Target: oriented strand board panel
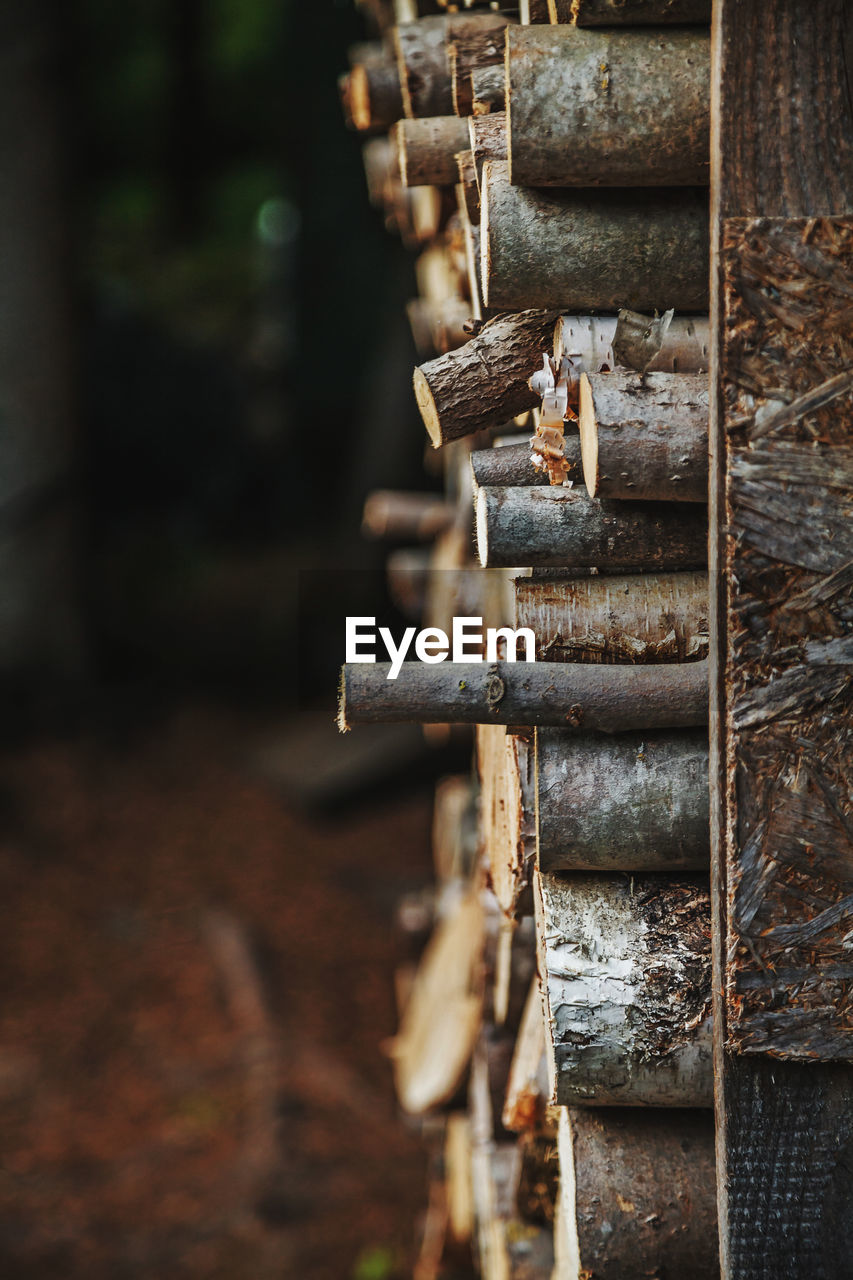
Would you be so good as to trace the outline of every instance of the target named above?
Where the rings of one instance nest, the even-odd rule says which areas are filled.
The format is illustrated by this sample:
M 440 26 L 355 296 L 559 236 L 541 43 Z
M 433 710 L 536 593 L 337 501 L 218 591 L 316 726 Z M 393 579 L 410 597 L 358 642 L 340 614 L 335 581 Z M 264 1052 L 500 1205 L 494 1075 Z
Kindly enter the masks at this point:
M 727 833 L 728 924 L 725 980 L 728 1047 L 805 1059 L 853 1059 L 853 472 L 853 217 L 797 219 L 728 218 L 722 237 L 724 416 L 727 444 L 725 545 L 727 630 L 726 685 L 730 829 Z

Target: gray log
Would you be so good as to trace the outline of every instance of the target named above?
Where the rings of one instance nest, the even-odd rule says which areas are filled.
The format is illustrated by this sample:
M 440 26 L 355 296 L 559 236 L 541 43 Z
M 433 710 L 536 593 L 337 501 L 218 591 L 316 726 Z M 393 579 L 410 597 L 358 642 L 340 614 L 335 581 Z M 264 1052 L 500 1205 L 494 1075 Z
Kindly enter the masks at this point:
M 501 489 L 479 488 L 476 497 L 476 527 L 479 558 L 482 567 L 542 566 L 546 567 L 659 570 L 697 568 L 705 565 L 707 550 L 707 513 L 701 506 L 682 507 L 669 503 L 600 502 L 581 490 L 558 487 L 509 487 Z
M 523 487 L 549 485 L 548 472 L 534 467 L 529 441 L 519 444 L 475 451 L 470 455 L 472 472 L 475 484 L 488 487 Z M 579 435 L 573 433 L 565 437 L 564 455 L 570 464 L 569 479 L 579 480 L 581 463 Z
M 508 31 L 506 60 L 508 168 L 510 181 L 521 186 L 590 187 L 701 186 L 709 183 L 710 153 L 710 41 L 708 32 L 697 29 L 617 29 L 581 30 L 573 26 L 518 27 Z
M 461 117 L 471 115 L 473 108 L 473 90 L 472 77 L 474 72 L 492 66 L 504 67 L 505 27 L 516 22 L 515 17 L 492 15 L 494 21 L 487 24 L 469 25 L 468 30 L 455 32 L 449 47 L 449 61 L 455 114 Z
M 708 24 L 711 17 L 711 0 L 548 0 L 549 17 L 552 23 L 574 23 L 579 26 L 601 26 L 683 24 Z
M 558 367 L 564 355 L 573 357 L 574 368 L 589 372 L 615 369 L 620 362 L 616 357 L 613 346 L 618 324 L 639 320 L 635 313 L 623 312 L 621 316 L 562 316 L 554 329 L 554 357 Z M 697 373 L 710 370 L 710 336 L 707 316 L 675 316 L 667 327 L 659 353 L 645 366 L 648 372 Z
M 446 40 L 448 19 L 445 15 L 435 15 L 400 24 L 392 30 L 401 88 L 404 112 L 407 117 L 435 117 L 453 114 L 452 90 Z
M 709 388 L 707 374 L 652 373 L 642 377 L 634 372 L 619 371 L 581 374 L 579 423 L 584 478 L 589 495 L 602 498 L 701 503 L 707 502 Z
M 342 667 L 338 725 L 343 732 L 360 723 L 473 723 L 563 727 L 615 733 L 634 729 L 701 726 L 707 722 L 707 661 L 646 667 L 571 664 L 509 663 L 486 664 L 445 662 L 434 665 L 405 661 L 396 680 L 389 679 L 390 664 L 350 663 Z
M 347 98 L 353 126 L 360 131 L 387 129 L 403 115 L 403 105 L 398 66 L 393 56 L 381 49 L 377 54 L 355 64 L 349 74 Z
M 555 318 L 554 311 L 531 310 L 515 314 L 499 316 L 485 325 L 479 334 L 463 346 L 415 369 L 413 382 L 416 400 L 434 448 L 484 428 L 500 425 L 537 402 L 537 395 L 526 385 L 531 373 L 541 361 L 541 352 L 550 348 Z
M 684 662 L 707 658 L 709 646 L 708 574 L 695 572 L 669 574 L 646 573 L 627 576 L 595 576 L 557 580 L 518 578 L 515 583 L 515 627 L 531 627 L 537 639 L 536 660 L 549 662 L 634 663 Z
M 481 264 L 484 300 L 488 307 L 520 310 L 532 306 L 556 307 L 564 311 L 660 310 L 707 311 L 708 301 L 709 261 L 709 226 L 707 194 L 693 189 L 634 191 L 535 190 L 510 185 L 506 163 L 488 160 L 484 166 L 481 193 Z
M 503 64 L 475 70 L 471 75 L 472 91 L 472 114 L 477 116 L 488 114 L 493 111 L 505 111 L 505 74 Z
M 471 116 L 466 122 L 469 132 L 469 145 L 474 161 L 478 189 L 481 189 L 483 166 L 488 161 L 505 161 L 507 157 L 507 146 L 506 115 L 504 111 L 493 111 L 485 115 Z
M 536 732 L 537 862 L 543 872 L 578 870 L 614 870 L 647 871 L 707 869 L 710 857 L 708 733 L 684 730 L 653 734 L 578 735 L 555 729 L 541 729 Z
M 688 1277 L 692 1280 L 719 1280 L 713 1114 L 708 1111 L 573 1108 L 560 1110 L 557 1141 L 560 1181 L 555 1228 L 558 1280 L 577 1280 L 595 1275 L 596 1280 L 649 1280 L 649 1276 Z
M 710 907 L 707 877 L 571 875 L 536 875 L 535 895 L 540 971 L 544 981 L 547 1049 L 553 1099 L 559 1105 L 710 1106 L 712 1102 Z
M 469 148 L 467 122 L 455 116 L 398 120 L 392 131 L 392 139 L 396 144 L 402 184 L 407 187 L 428 185 L 451 186 L 456 184 L 458 176 L 456 154 Z

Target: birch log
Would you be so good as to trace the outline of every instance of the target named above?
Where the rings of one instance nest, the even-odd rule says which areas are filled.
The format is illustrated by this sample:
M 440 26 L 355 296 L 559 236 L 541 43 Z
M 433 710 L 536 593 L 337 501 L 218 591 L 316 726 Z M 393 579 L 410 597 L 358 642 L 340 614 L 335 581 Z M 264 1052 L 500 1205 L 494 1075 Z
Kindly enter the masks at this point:
M 554 361 L 559 368 L 564 355 L 571 358 L 575 368 L 583 372 L 598 372 L 615 369 L 619 363 L 612 348 L 619 318 L 615 316 L 575 316 L 565 315 L 556 323 L 554 337 Z M 666 331 L 660 351 L 646 366 L 646 372 L 699 373 L 710 369 L 710 336 L 707 316 L 675 316 Z
M 579 30 L 575 27 L 519 27 L 506 32 L 506 83 L 508 172 L 512 184 L 535 187 L 578 187 L 699 186 L 709 184 L 710 41 L 708 32 L 697 29 L 621 29 Z
M 718 1280 L 720 1274 L 717 1241 L 713 1116 L 704 1111 L 560 1109 L 557 1141 L 560 1177 L 555 1238 L 557 1280 L 647 1280 L 651 1277 L 688 1277 L 692 1280 Z
M 547 486 L 549 482 L 548 472 L 534 466 L 529 439 L 523 443 L 475 451 L 469 456 L 474 485 L 492 488 L 497 487 L 512 487 Z M 580 436 L 574 433 L 565 436 L 564 455 L 569 463 L 568 478 L 575 482 L 581 475 Z
M 455 154 L 469 147 L 467 123 L 454 115 L 432 118 L 403 119 L 398 121 L 391 132 L 397 149 L 401 178 L 404 186 L 455 186 L 458 175 Z
M 639 569 L 650 570 L 690 568 L 703 565 L 706 559 L 707 517 L 704 508 L 675 506 L 668 503 L 602 502 L 579 490 L 556 487 L 506 488 L 501 489 L 479 488 L 476 498 L 476 529 L 479 559 L 483 567 L 544 566 L 583 568 L 594 566 L 609 570 Z
M 584 479 L 590 497 L 700 503 L 708 502 L 708 445 L 709 387 L 707 374 L 657 373 L 644 375 L 619 370 L 607 373 L 581 374 L 579 423 Z
M 552 1101 L 559 1105 L 711 1106 L 712 1098 L 710 908 L 707 879 L 584 875 L 542 875 L 534 879 L 540 971 L 544 986 L 547 1049 Z
M 573 664 L 442 662 L 435 667 L 416 661 L 402 663 L 397 679 L 390 679 L 390 664 L 352 663 L 342 667 L 338 723 L 342 732 L 359 723 L 461 723 L 567 727 L 612 733 L 636 729 L 697 726 L 707 723 L 707 661 L 644 667 Z
M 706 573 L 687 572 L 667 575 L 650 573 L 625 576 L 601 576 L 556 580 L 521 578 L 515 580 L 515 627 L 530 627 L 536 637 L 536 661 L 595 663 L 637 663 L 684 662 L 707 658 L 709 645 L 708 580 Z
M 476 743 L 477 764 L 480 781 L 480 827 L 482 847 L 489 867 L 492 889 L 503 912 L 510 917 L 533 912 L 531 882 L 536 842 L 534 751 L 532 736 L 508 733 L 504 725 L 482 724 L 477 726 Z
M 540 729 L 535 734 L 536 862 L 542 872 L 590 870 L 652 871 L 708 869 L 710 856 L 710 830 L 707 732 L 690 730 L 578 736 L 558 729 Z
M 600 26 L 686 24 L 706 24 L 710 22 L 711 12 L 711 0 L 547 0 L 551 23 L 574 23 L 579 26 Z
M 642 310 L 708 311 L 709 227 L 707 194 L 694 190 L 620 191 L 538 190 L 510 185 L 505 162 L 486 161 L 481 184 L 482 272 L 484 301 L 488 307 L 515 310 L 535 306 L 597 311 L 625 309 Z
M 430 439 L 435 447 L 485 428 L 500 425 L 536 403 L 537 397 L 526 384 L 531 373 L 541 361 L 540 352 L 550 346 L 555 316 L 553 311 L 532 310 L 498 317 L 485 325 L 479 334 L 463 347 L 416 368 L 413 381 L 415 396 Z

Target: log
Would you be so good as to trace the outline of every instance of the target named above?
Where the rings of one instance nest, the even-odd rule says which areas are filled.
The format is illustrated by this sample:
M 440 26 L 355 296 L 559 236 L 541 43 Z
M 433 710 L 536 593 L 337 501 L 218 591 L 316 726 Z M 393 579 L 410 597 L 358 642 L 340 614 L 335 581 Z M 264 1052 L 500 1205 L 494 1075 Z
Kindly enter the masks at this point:
M 475 868 L 477 849 L 477 819 L 476 798 L 473 785 L 468 776 L 451 776 L 441 780 L 437 785 L 434 804 L 432 828 L 432 848 L 436 877 L 440 883 L 470 880 Z
M 497 724 L 566 727 L 614 733 L 635 729 L 699 726 L 707 722 L 707 662 L 696 662 L 644 667 L 622 666 L 598 667 L 581 664 L 502 663 L 490 664 L 446 662 L 431 666 L 418 662 L 403 662 L 397 679 L 389 679 L 390 663 L 348 663 L 342 668 L 338 723 L 342 732 L 356 724 L 401 722 Z
M 668 503 L 603 502 L 578 489 L 542 487 L 479 488 L 476 499 L 476 530 L 479 558 L 483 567 L 530 565 L 581 568 L 596 566 L 609 570 L 640 569 L 681 569 L 702 566 L 706 560 L 707 518 L 703 507 L 677 507 Z
M 627 1110 L 566 1108 L 559 1111 L 557 1143 L 560 1179 L 555 1240 L 558 1280 L 581 1280 L 592 1275 L 598 1280 L 647 1280 L 652 1276 L 689 1277 L 696 1280 L 719 1280 L 713 1117 L 706 1111 Z
M 503 725 L 481 724 L 477 726 L 476 741 L 477 768 L 480 781 L 480 822 L 481 844 L 489 869 L 491 885 L 498 903 L 505 915 L 513 918 L 533 911 L 531 884 L 536 842 L 534 750 L 532 735 L 508 733 Z
M 362 532 L 368 537 L 407 540 L 431 541 L 454 524 L 456 516 L 456 508 L 438 495 L 401 491 L 377 490 L 369 495 L 365 503 L 362 522 Z
M 492 1017 L 496 1027 L 515 1036 L 520 1024 L 531 979 L 535 972 L 536 958 L 535 933 L 531 899 L 530 914 L 518 921 L 501 914 L 498 921 L 497 944 L 492 997 Z M 498 1108 L 499 1113 L 504 1103 L 501 1096 Z M 499 906 L 495 899 L 495 909 L 499 914 Z
M 588 26 L 686 24 L 706 24 L 710 22 L 711 12 L 711 0 L 547 0 L 551 23 L 574 23 L 581 27 Z
M 537 468 L 534 464 L 529 440 L 523 443 L 475 451 L 470 455 L 473 480 L 475 485 L 491 488 L 549 485 L 548 471 Z M 569 463 L 568 477 L 576 481 L 581 475 L 580 439 L 576 433 L 565 437 L 564 455 Z
M 693 29 L 622 29 L 580 30 L 571 26 L 522 26 L 506 31 L 506 87 L 508 174 L 513 185 L 541 187 L 666 187 L 707 185 L 709 180 L 710 46 L 708 31 Z
M 684 662 L 707 658 L 709 645 L 708 580 L 706 573 L 689 572 L 665 575 L 649 573 L 626 576 L 597 576 L 564 580 L 515 579 L 515 626 L 532 628 L 537 641 L 536 661 L 595 663 L 639 663 Z
M 442 301 L 419 298 L 412 298 L 407 304 L 406 311 L 416 347 L 420 355 L 430 358 L 458 348 L 468 341 L 470 335 L 465 326 L 471 319 L 473 310 L 470 302 L 458 297 L 448 298 Z
M 539 353 L 550 345 L 555 316 L 553 311 L 532 310 L 498 317 L 484 325 L 480 333 L 458 350 L 416 368 L 413 381 L 416 400 L 433 446 L 437 448 L 446 443 L 490 426 L 498 426 L 535 404 L 537 396 L 526 384 L 531 372 L 541 361 Z
M 563 316 L 556 324 L 554 338 L 554 358 L 558 369 L 564 356 L 571 357 L 576 372 L 600 372 L 615 369 L 620 362 L 614 353 L 613 345 L 619 323 L 635 328 L 642 318 L 635 313 L 622 311 L 619 316 Z M 645 366 L 646 372 L 697 373 L 710 369 L 710 337 L 707 317 L 689 317 L 675 316 L 664 333 L 662 345 L 657 353 Z
M 449 47 L 449 60 L 454 108 L 457 115 L 461 117 L 471 115 L 473 108 L 473 93 L 472 76 L 474 72 L 490 66 L 504 67 L 505 28 L 517 21 L 514 17 L 503 14 L 503 24 L 480 24 L 464 32 L 455 32 Z
M 546 1037 L 551 1100 L 558 1105 L 710 1106 L 712 1102 L 710 906 L 707 879 L 663 876 L 537 875 L 534 885 L 540 967 L 545 997 Z
M 469 131 L 469 145 L 474 161 L 478 190 L 482 189 L 482 175 L 484 164 L 488 161 L 505 161 L 507 157 L 507 146 L 506 115 L 504 111 L 493 111 L 488 114 L 480 115 L 473 115 L 465 122 Z
M 550 19 L 547 0 L 519 0 L 519 21 L 525 25 L 537 23 L 548 23 Z
M 403 616 L 417 623 L 423 615 L 429 569 L 429 549 L 425 547 L 415 548 L 401 548 L 390 551 L 386 559 L 386 583 L 390 597 Z
M 480 1027 L 483 999 L 481 960 L 484 932 L 483 911 L 478 892 L 472 891 L 457 903 L 457 908 L 442 919 L 425 951 L 398 1032 L 388 1049 L 393 1060 L 395 1084 L 400 1104 L 407 1113 L 421 1114 L 451 1100 L 461 1086 Z
M 457 181 L 456 153 L 467 149 L 469 145 L 467 123 L 454 115 L 433 118 L 402 119 L 397 122 L 392 131 L 392 138 L 397 148 L 402 184 L 407 187 L 424 185 L 453 186 Z
M 465 1112 L 455 1112 L 448 1115 L 446 1129 L 444 1159 L 449 1231 L 456 1241 L 470 1241 L 474 1228 L 474 1214 L 471 1181 L 471 1138 L 469 1118 Z
M 707 375 L 674 373 L 639 374 L 620 371 L 581 374 L 579 421 L 584 480 L 590 497 L 697 503 L 707 503 L 708 458 L 709 385 Z
M 707 732 L 691 730 L 578 736 L 562 730 L 541 728 L 535 735 L 536 860 L 540 871 L 632 871 L 707 870 L 710 858 L 708 752 Z
M 545 1025 L 541 984 L 537 974 L 531 983 L 512 1057 L 501 1121 L 505 1128 L 513 1132 L 535 1131 L 542 1125 L 546 1112 L 549 1089 L 547 1066 Z
M 456 161 L 458 181 L 456 187 L 457 210 L 461 212 L 463 208 L 469 221 L 479 224 L 479 193 L 474 165 L 473 156 L 469 149 L 456 154 Z M 477 293 L 479 296 L 479 279 L 477 285 Z
M 471 75 L 472 95 L 471 114 L 475 116 L 486 115 L 493 111 L 503 111 L 505 107 L 505 74 L 503 64 L 475 70 Z
M 695 189 L 624 191 L 536 190 L 510 185 L 506 163 L 486 161 L 481 185 L 482 273 L 484 303 L 489 307 L 517 310 L 536 305 L 571 310 L 652 310 L 708 311 L 709 227 L 707 194 Z
M 516 1206 L 516 1197 L 521 1171 L 521 1152 L 515 1143 L 475 1143 L 472 1158 L 472 1173 L 478 1239 L 479 1273 L 483 1280 L 550 1280 L 554 1263 L 553 1236 L 551 1230 L 520 1219 Z
M 409 118 L 450 115 L 454 112 L 449 49 L 455 43 L 467 44 L 479 37 L 488 39 L 487 32 L 502 33 L 509 19 L 505 14 L 479 12 L 446 14 L 423 17 L 416 21 L 399 24 L 394 30 L 393 39 L 399 73 L 405 115 Z
M 358 131 L 386 130 L 403 116 L 403 104 L 398 67 L 395 59 L 383 49 L 380 53 L 353 66 L 349 74 L 347 97 L 351 119 L 354 126 Z
M 519 1216 L 525 1221 L 538 1223 L 544 1226 L 553 1226 L 558 1192 L 559 1170 L 558 1151 L 556 1138 L 559 1109 L 549 1108 L 545 1126 L 537 1131 L 523 1133 L 519 1139 L 521 1163 L 516 1199 Z

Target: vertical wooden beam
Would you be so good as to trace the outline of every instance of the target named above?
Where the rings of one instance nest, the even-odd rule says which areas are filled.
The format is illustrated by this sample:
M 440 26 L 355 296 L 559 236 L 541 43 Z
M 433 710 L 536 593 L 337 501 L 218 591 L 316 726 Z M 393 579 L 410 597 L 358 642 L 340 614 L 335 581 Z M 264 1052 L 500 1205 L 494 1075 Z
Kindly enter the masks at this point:
M 853 7 L 840 0 L 767 0 L 760 4 L 715 0 L 712 27 L 712 363 L 710 500 L 712 872 L 714 935 L 718 1180 L 722 1275 L 727 1280 L 853 1277 L 853 1025 L 850 1020 L 853 968 L 844 949 L 852 923 L 853 857 L 849 802 L 850 747 L 838 739 L 851 720 L 848 622 L 851 585 L 850 523 L 851 358 L 849 294 L 853 277 L 853 134 Z M 832 315 L 838 341 L 823 325 Z

